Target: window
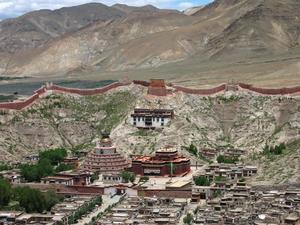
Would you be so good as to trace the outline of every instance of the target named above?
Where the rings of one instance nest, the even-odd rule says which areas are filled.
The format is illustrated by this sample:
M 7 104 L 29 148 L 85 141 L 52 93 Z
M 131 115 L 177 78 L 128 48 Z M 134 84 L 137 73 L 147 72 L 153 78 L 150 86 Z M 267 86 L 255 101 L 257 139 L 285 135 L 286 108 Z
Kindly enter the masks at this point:
M 135 127 L 137 125 L 135 121 L 133 124 Z

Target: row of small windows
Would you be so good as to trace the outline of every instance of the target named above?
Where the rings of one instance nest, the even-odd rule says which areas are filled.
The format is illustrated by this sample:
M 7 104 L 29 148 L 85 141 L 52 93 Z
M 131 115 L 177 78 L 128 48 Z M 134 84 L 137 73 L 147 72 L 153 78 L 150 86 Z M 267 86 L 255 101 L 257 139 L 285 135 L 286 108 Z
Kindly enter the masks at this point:
M 122 179 L 118 177 L 117 177 L 104 177 L 104 180 L 111 180 L 118 181 Z
M 144 121 L 145 121 L 145 117 L 135 117 L 133 118 L 134 122 L 139 121 L 137 122 Z M 155 119 L 158 123 L 161 119 L 162 123 L 164 120 L 163 116 L 162 118 L 157 117 L 156 119 L 155 117 L 151 119 L 153 120 L 151 121 L 155 122 Z

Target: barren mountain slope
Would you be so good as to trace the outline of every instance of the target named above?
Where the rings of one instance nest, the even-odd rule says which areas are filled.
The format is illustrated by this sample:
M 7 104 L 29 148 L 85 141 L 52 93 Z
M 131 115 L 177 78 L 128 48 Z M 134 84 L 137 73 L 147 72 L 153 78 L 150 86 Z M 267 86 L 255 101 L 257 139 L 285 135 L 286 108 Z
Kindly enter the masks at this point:
M 102 61 L 111 59 L 129 51 L 137 50 L 139 46 L 135 46 L 134 49 L 123 49 L 120 46 L 128 44 L 130 41 L 135 42 L 140 42 L 145 36 L 149 36 L 165 31 L 169 31 L 190 23 L 193 19 L 184 15 L 176 13 L 154 12 L 133 12 L 125 18 L 103 22 L 97 22 L 85 28 L 49 43 L 45 46 L 41 47 L 29 52 L 31 57 L 25 57 L 26 54 L 16 56 L 11 60 L 10 67 L 7 68 L 6 73 L 17 73 L 32 74 L 36 71 L 47 73 L 54 73 L 58 71 L 66 71 L 74 69 L 83 65 L 94 66 L 102 68 Z M 150 53 L 145 47 L 145 54 Z M 126 61 L 131 60 L 125 58 Z
M 125 13 L 119 10 L 97 3 L 92 3 L 83 5 L 55 10 L 54 11 L 48 10 L 41 10 L 29 13 L 17 18 L 5 20 L 0 23 L 0 53 L 14 53 L 22 50 L 34 48 L 41 45 L 54 38 L 69 32 L 75 31 L 96 21 L 105 21 L 121 17 L 125 15 Z
M 299 47 L 300 35 L 300 2 L 296 0 L 286 0 L 282 1 L 272 0 L 264 0 L 256 7 L 231 24 L 222 34 L 210 40 L 208 48 L 210 55 L 216 58 L 221 56 L 226 57 L 229 55 L 236 59 L 240 58 L 255 57 L 262 55 L 267 55 L 270 57 L 276 54 L 284 53 L 294 48 Z
M 100 67 L 103 70 L 120 70 L 137 68 L 154 67 L 170 62 L 184 59 L 205 48 L 209 40 L 218 35 L 228 26 L 242 15 L 256 6 L 256 4 L 248 1 L 242 1 L 240 3 L 216 9 L 210 6 L 204 12 L 209 16 L 203 20 L 203 15 L 190 17 L 174 12 L 149 11 L 141 12 L 132 12 L 126 18 L 117 20 L 107 23 L 95 23 L 91 26 L 61 39 L 55 41 L 49 45 L 36 50 L 37 54 L 30 53 L 29 57 L 16 57 L 11 60 L 13 62 L 6 69 L 6 73 L 11 74 L 19 73 L 30 74 L 35 73 L 36 71 L 44 73 L 54 73 L 63 70 L 70 70 L 83 65 Z M 28 59 L 28 61 L 23 61 L 24 58 Z M 97 27 L 96 31 L 93 27 Z
M 6 75 L 22 75 L 43 77 L 45 74 L 55 76 L 76 71 L 76 75 L 85 76 L 85 71 L 96 74 L 117 71 L 139 70 L 141 74 L 148 69 L 156 69 L 160 75 L 167 76 L 182 65 L 189 65 L 183 72 L 173 74 L 174 79 L 182 76 L 187 73 L 192 74 L 193 79 L 198 79 L 199 74 L 207 73 L 207 64 L 214 68 L 223 66 L 218 76 L 228 76 L 228 63 L 239 69 L 236 79 L 241 79 L 246 82 L 250 76 L 259 79 L 260 74 L 256 73 L 257 65 L 269 63 L 271 68 L 283 63 L 282 71 L 289 71 L 289 75 L 281 76 L 284 81 L 299 75 L 299 71 L 295 69 L 295 60 L 299 59 L 300 54 L 299 39 L 299 18 L 300 2 L 295 0 L 217 0 L 188 17 L 182 13 L 157 9 L 151 6 L 139 7 L 133 7 L 118 5 L 109 8 L 121 13 L 95 22 L 78 30 L 56 38 L 34 49 L 6 57 L 0 53 L 0 73 Z M 164 65 L 170 65 L 166 71 Z M 274 70 L 266 75 L 271 76 Z

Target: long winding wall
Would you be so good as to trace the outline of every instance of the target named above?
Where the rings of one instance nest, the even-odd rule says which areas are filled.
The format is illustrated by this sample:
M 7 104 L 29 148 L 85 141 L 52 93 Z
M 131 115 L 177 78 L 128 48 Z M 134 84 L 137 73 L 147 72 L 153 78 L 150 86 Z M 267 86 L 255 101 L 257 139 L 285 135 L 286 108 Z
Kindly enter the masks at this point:
M 69 88 L 63 87 L 56 85 L 51 85 L 47 87 L 43 86 L 35 91 L 35 94 L 22 101 L 8 102 L 0 103 L 0 109 L 9 110 L 20 110 L 25 108 L 31 105 L 44 95 L 47 91 L 51 91 L 61 93 L 75 94 L 85 96 L 100 94 L 104 93 L 112 89 L 123 86 L 126 86 L 130 84 L 128 84 L 117 82 L 116 82 L 100 88 L 92 89 L 83 89 Z
M 5 103 L 0 103 L 0 109 L 5 109 L 20 110 L 32 104 L 38 99 L 39 99 L 39 94 L 37 93 L 24 100 L 24 101 L 9 102 Z
M 208 89 L 193 89 L 180 86 L 173 85 L 172 87 L 177 91 L 180 91 L 189 94 L 206 95 L 212 95 L 226 90 L 226 84 L 223 84 L 219 86 L 214 88 Z
M 293 94 L 300 93 L 300 86 L 293 87 L 289 88 L 277 88 L 279 89 L 272 88 L 274 89 L 268 88 L 261 88 L 255 87 L 249 84 L 241 83 L 237 84 L 243 89 L 244 89 L 255 92 L 260 94 L 269 95 L 282 95 Z
M 34 94 L 23 101 L 8 102 L 0 103 L 0 109 L 9 110 L 20 110 L 27 107 L 31 105 L 44 95 L 48 91 L 56 92 L 61 93 L 75 94 L 85 96 L 95 95 L 98 94 L 102 94 L 108 91 L 122 86 L 126 86 L 131 83 L 127 83 L 116 82 L 100 88 L 92 89 L 85 89 L 69 88 L 56 85 L 43 86 L 34 92 Z M 293 87 L 289 88 L 284 88 L 272 89 L 255 87 L 249 84 L 242 83 L 238 83 L 237 86 L 244 90 L 266 95 L 280 95 L 295 94 L 300 93 L 300 86 Z M 187 94 L 204 95 L 211 95 L 226 91 L 227 84 L 222 84 L 216 87 L 208 89 L 195 89 L 169 84 L 166 85 L 170 87 L 176 92 L 182 92 Z M 151 82 L 135 80 L 134 79 L 133 84 L 137 85 L 141 85 L 145 87 L 149 87 Z
M 84 96 L 86 96 L 100 94 L 104 93 L 112 89 L 123 86 L 127 86 L 129 84 L 118 83 L 120 82 L 117 82 L 113 83 L 103 87 L 94 89 L 84 89 L 68 88 L 56 85 L 53 85 L 46 89 L 49 90 L 65 93 L 76 94 Z

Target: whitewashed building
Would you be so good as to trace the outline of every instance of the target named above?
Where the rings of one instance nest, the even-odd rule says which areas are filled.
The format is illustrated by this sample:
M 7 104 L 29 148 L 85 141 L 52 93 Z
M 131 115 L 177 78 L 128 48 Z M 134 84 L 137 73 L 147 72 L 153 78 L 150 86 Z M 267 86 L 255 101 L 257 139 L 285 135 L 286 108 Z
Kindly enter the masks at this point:
M 142 129 L 149 129 L 162 128 L 168 124 L 170 123 L 174 116 L 174 111 L 169 109 L 135 109 L 133 114 L 131 114 L 130 120 L 130 124 L 131 124 L 136 127 Z

